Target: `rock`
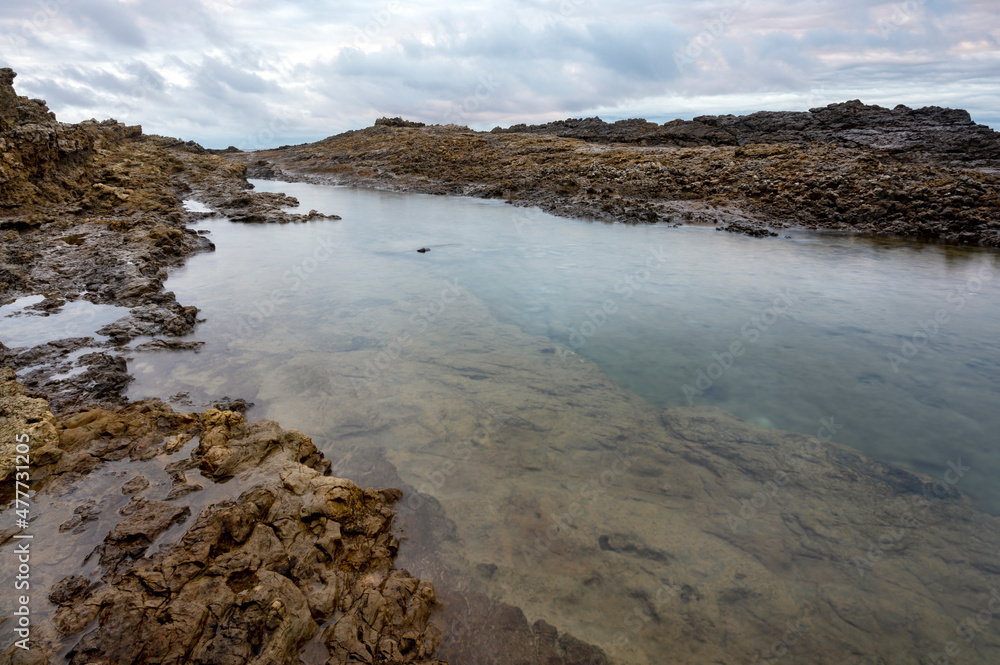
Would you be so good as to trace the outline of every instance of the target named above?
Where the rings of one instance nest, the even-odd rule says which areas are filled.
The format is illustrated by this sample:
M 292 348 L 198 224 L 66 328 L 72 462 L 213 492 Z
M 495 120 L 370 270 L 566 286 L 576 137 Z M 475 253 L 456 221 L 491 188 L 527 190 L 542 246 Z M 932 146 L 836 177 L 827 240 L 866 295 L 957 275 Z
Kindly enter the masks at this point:
M 777 233 L 751 222 L 739 221 L 731 221 L 723 225 L 716 227 L 716 231 L 724 231 L 732 233 L 738 233 L 753 237 L 777 237 Z
M 83 530 L 85 525 L 89 522 L 96 521 L 101 513 L 101 509 L 94 500 L 90 500 L 74 508 L 74 516 L 59 526 L 59 532 L 71 531 L 74 533 L 78 533 Z
M 141 557 L 156 538 L 176 523 L 186 520 L 192 512 L 187 506 L 180 506 L 161 501 L 153 501 L 146 499 L 140 499 L 126 519 L 118 524 L 106 537 L 103 544 L 95 549 L 94 553 L 98 555 L 101 564 L 113 572 L 124 563 Z
M 143 135 L 140 127 L 123 125 L 114 121 L 87 121 L 77 124 L 59 123 L 41 101 L 19 97 L 11 85 L 16 74 L 7 69 L 0 80 L 0 227 L 24 230 L 4 237 L 0 261 L 0 290 L 9 296 L 45 293 L 48 298 L 35 309 L 51 312 L 86 292 L 91 302 L 136 307 L 129 319 L 107 329 L 115 343 L 123 343 L 135 335 L 185 335 L 195 326 L 197 309 L 181 307 L 161 286 L 166 267 L 177 264 L 192 253 L 214 249 L 211 242 L 183 226 L 189 218 L 173 190 L 181 185 L 176 175 L 184 170 L 181 161 L 167 150 L 172 142 Z M 79 364 L 92 366 L 85 375 L 53 383 L 46 378 L 63 370 L 43 365 L 26 384 L 49 395 L 57 411 L 91 401 L 122 402 L 127 376 L 119 371 L 123 361 L 105 356 L 81 358 Z M 5 349 L 3 362 L 18 367 L 38 367 L 26 358 L 11 360 Z M 194 145 L 183 144 L 183 153 L 197 171 Z
M 314 143 L 256 152 L 253 157 L 283 171 L 284 178 L 403 191 L 501 198 L 520 206 L 537 206 L 553 214 L 611 222 L 716 224 L 723 229 L 762 237 L 791 226 L 917 238 L 948 243 L 1000 247 L 1000 202 L 993 193 L 1000 185 L 1000 134 L 972 122 L 964 112 L 932 107 L 913 111 L 901 106 L 891 110 L 851 102 L 800 113 L 762 113 L 745 116 L 708 116 L 659 124 L 636 119 L 607 123 L 598 118 L 573 119 L 534 126 L 518 125 L 486 133 L 450 126 L 432 126 L 411 131 L 381 126 L 348 132 Z
M 607 665 L 610 661 L 601 650 L 569 635 L 559 633 L 553 626 L 541 620 L 530 624 L 521 610 L 513 606 L 492 601 L 478 594 L 466 594 L 449 599 L 459 606 L 448 608 L 449 616 L 462 633 L 450 636 L 449 642 L 441 649 L 440 657 L 450 662 L 473 662 L 499 665 L 501 663 L 536 663 L 550 665 Z M 463 619 L 468 616 L 475 616 L 475 625 Z M 490 626 L 489 631 L 481 631 L 480 626 Z
M 381 117 L 375 121 L 374 125 L 376 126 L 417 128 L 426 126 L 425 123 L 405 120 L 400 117 L 389 118 L 387 117 Z
M 199 484 L 194 484 L 185 482 L 174 486 L 164 499 L 167 501 L 173 501 L 183 497 L 193 492 L 201 491 L 204 487 Z
M 88 558 L 96 557 L 101 583 L 73 574 L 52 585 L 49 598 L 59 607 L 51 622 L 36 626 L 39 635 L 70 635 L 69 663 L 203 662 L 220 663 L 299 664 L 299 651 L 311 638 L 326 653 L 321 662 L 345 662 L 348 654 L 370 662 L 431 664 L 442 639 L 440 629 L 430 621 L 437 605 L 433 587 L 392 566 L 399 545 L 391 530 L 398 490 L 364 490 L 350 481 L 324 475 L 330 466 L 307 436 L 266 421 L 248 423 L 239 413 L 210 409 L 202 414 L 177 414 L 159 400 L 139 402 L 117 410 L 92 409 L 77 412 L 60 421 L 52 419 L 42 399 L 35 409 L 59 434 L 62 458 L 36 470 L 36 497 L 43 502 L 48 493 L 67 493 L 92 479 L 86 473 L 108 460 L 149 459 L 166 453 L 180 435 L 201 437 L 190 457 L 166 463 L 164 470 L 179 480 L 165 501 L 135 496 L 117 512 L 122 517 Z M 185 472 L 196 468 L 215 478 L 241 474 L 239 495 L 210 505 L 191 503 L 204 494 L 182 479 Z M 61 643 L 54 637 L 37 640 L 35 651 L 53 661 Z M 83 503 L 74 513 L 82 520 L 97 516 L 104 501 Z M 122 487 L 129 492 L 145 489 L 149 481 L 138 475 Z M 0 664 L 22 657 L 13 646 L 0 655 Z M 3 394 L 20 394 L 8 371 Z M 181 537 L 161 538 L 179 524 L 187 528 Z M 159 539 L 164 544 L 155 552 L 149 547 Z M 319 636 L 320 626 L 329 621 L 331 627 Z
M 676 145 L 680 146 L 737 145 L 737 140 L 731 133 L 703 123 L 677 120 L 660 125 L 641 119 L 630 119 L 608 123 L 597 117 L 592 118 L 560 120 L 542 125 L 529 126 L 522 124 L 514 125 L 506 129 L 496 127 L 491 132 L 497 134 L 514 133 L 551 135 L 597 142 L 609 142 L 645 145 Z
M 194 350 L 202 348 L 205 343 L 200 341 L 187 341 L 159 339 L 155 339 L 136 346 L 134 350 L 141 351 L 174 350 Z
M 692 121 L 725 131 L 735 137 L 740 145 L 755 143 L 807 143 L 815 141 L 855 147 L 860 146 L 882 150 L 906 161 L 930 160 L 950 164 L 983 165 L 995 167 L 1000 164 L 1000 134 L 985 126 L 974 123 L 967 111 L 932 106 L 914 110 L 902 105 L 889 109 L 854 100 L 811 109 L 806 112 L 760 112 L 744 116 L 700 116 Z
M 904 160 L 932 160 L 942 162 L 1000 166 L 1000 134 L 985 126 L 974 123 L 967 111 L 933 106 L 914 110 L 902 105 L 889 109 L 854 100 L 798 112 L 759 112 L 744 116 L 699 116 L 690 121 L 674 120 L 661 125 L 641 119 L 631 119 L 608 123 L 598 118 L 571 119 L 530 126 L 522 124 L 491 130 L 496 134 L 513 133 L 550 135 L 600 142 L 628 143 L 641 145 L 724 146 L 756 144 L 825 142 L 852 147 L 860 146 L 884 150 Z
M 90 586 L 90 581 L 85 577 L 75 575 L 71 575 L 63 579 L 53 587 L 48 596 L 49 600 L 55 604 L 60 605 L 69 605 L 77 598 L 87 591 Z
M 26 397 L 23 386 L 16 382 L 16 374 L 11 368 L 0 368 L 0 482 L 6 485 L 15 472 L 15 467 L 19 465 L 36 464 L 39 456 L 52 456 L 52 451 L 58 447 L 58 438 L 55 419 L 51 413 L 45 400 Z M 27 445 L 30 452 L 27 459 L 18 460 L 18 444 Z
M 234 399 L 227 396 L 212 403 L 211 407 L 220 411 L 230 411 L 237 412 L 244 415 L 248 409 L 255 405 L 253 402 L 249 402 L 242 398 Z
M 144 476 L 136 476 L 128 481 L 122 486 L 121 491 L 124 494 L 134 494 L 142 491 L 149 487 L 149 482 Z

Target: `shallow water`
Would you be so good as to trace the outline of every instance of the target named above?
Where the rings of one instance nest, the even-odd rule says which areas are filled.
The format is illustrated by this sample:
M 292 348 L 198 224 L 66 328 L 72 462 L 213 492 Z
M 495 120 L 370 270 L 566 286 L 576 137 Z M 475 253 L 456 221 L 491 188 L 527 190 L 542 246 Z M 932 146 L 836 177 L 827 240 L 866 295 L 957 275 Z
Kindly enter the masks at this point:
M 194 212 L 212 212 L 211 208 L 200 202 L 196 200 L 191 199 L 187 199 L 182 202 L 184 208 L 189 211 Z
M 42 302 L 45 298 L 39 295 L 20 298 L 0 308 L 0 341 L 10 348 L 29 347 L 60 339 L 75 337 L 91 336 L 103 341 L 106 337 L 96 334 L 96 330 L 121 318 L 128 314 L 128 308 L 108 305 L 95 304 L 85 300 L 67 302 L 56 312 L 47 315 L 27 308 Z
M 283 191 L 299 198 L 303 208 L 343 214 L 344 222 L 288 227 L 238 227 L 221 221 L 205 222 L 221 249 L 171 276 L 169 286 L 183 302 L 203 308 L 208 319 L 195 336 L 209 342 L 196 364 L 242 365 L 255 359 L 227 353 L 252 341 L 269 355 L 292 355 L 293 334 L 323 353 L 364 349 L 348 322 L 357 316 L 417 305 L 413 292 L 427 297 L 451 282 L 487 306 L 496 320 L 551 339 L 564 361 L 576 354 L 595 361 L 608 376 L 656 405 L 715 405 L 755 424 L 816 434 L 827 421 L 836 431 L 836 440 L 889 461 L 940 475 L 955 456 L 977 469 L 961 488 L 992 514 L 1000 514 L 1000 486 L 992 481 L 1000 471 L 1000 339 L 1000 276 L 996 252 L 798 233 L 791 239 L 758 240 L 698 227 L 629 227 L 580 222 L 482 200 L 408 195 L 255 180 L 261 190 Z M 177 370 L 169 369 L 136 383 L 131 394 L 162 394 L 160 381 L 178 382 Z M 214 391 L 253 390 L 254 380 L 240 382 L 238 373 L 221 371 L 210 379 Z M 365 360 L 386 362 L 395 349 Z M 729 355 L 734 342 L 741 356 Z
M 401 549 L 400 559 L 419 577 L 442 578 L 428 552 L 452 547 L 491 593 L 601 646 L 626 662 L 655 662 L 674 636 L 667 627 L 642 627 L 621 646 L 615 640 L 635 598 L 664 583 L 668 562 L 714 579 L 724 570 L 755 580 L 755 573 L 706 555 L 718 540 L 685 535 L 682 549 L 667 525 L 683 518 L 671 502 L 698 492 L 658 458 L 657 407 L 690 404 L 719 406 L 758 426 L 794 430 L 847 444 L 881 458 L 941 477 L 950 460 L 971 468 L 957 485 L 983 509 L 999 514 L 1000 349 L 994 333 L 1000 326 L 1000 269 L 992 252 L 801 233 L 779 239 L 750 239 L 701 227 L 613 226 L 559 218 L 493 201 L 390 193 L 274 182 L 254 182 L 260 190 L 288 192 L 308 208 L 344 217 L 298 225 L 236 225 L 220 219 L 203 221 L 218 249 L 171 274 L 167 287 L 207 318 L 191 338 L 207 342 L 199 352 L 136 353 L 129 368 L 137 378 L 129 393 L 132 398 L 187 392 L 196 403 L 227 395 L 255 401 L 250 417 L 268 417 L 308 433 L 334 461 L 334 471 L 372 484 L 401 482 L 436 499 L 456 532 L 429 543 L 415 517 L 400 517 L 412 540 Z M 587 486 L 607 491 L 559 541 L 535 550 L 532 542 L 582 497 Z M 612 469 L 624 439 L 650 445 L 628 481 Z M 640 533 L 646 545 L 624 547 L 645 561 L 622 563 L 606 559 L 620 533 Z M 804 578 L 821 585 L 828 574 L 813 571 Z M 399 473 L 379 472 L 382 457 Z

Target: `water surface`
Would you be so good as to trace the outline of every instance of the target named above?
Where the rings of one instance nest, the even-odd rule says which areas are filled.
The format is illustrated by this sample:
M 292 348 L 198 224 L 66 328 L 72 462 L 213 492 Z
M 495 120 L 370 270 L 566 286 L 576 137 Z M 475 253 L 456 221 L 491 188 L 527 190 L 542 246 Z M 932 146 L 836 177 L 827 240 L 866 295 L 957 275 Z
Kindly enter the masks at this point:
M 204 309 L 208 320 L 196 335 L 210 343 L 196 363 L 242 364 L 253 359 L 228 354 L 248 336 L 272 353 L 289 354 L 290 333 L 323 350 L 361 350 L 348 322 L 357 315 L 420 305 L 407 291 L 429 297 L 451 282 L 487 306 L 496 320 L 551 339 L 566 362 L 575 354 L 594 360 L 608 376 L 656 405 L 710 404 L 754 423 L 816 435 L 825 420 L 835 425 L 837 440 L 890 461 L 937 475 L 957 456 L 982 471 L 965 480 L 962 488 L 988 510 L 1000 515 L 1000 487 L 991 480 L 1000 468 L 1000 341 L 1000 281 L 994 252 L 901 242 L 797 233 L 792 239 L 752 239 L 702 227 L 626 226 L 581 222 L 483 200 L 400 194 L 255 180 L 259 189 L 285 192 L 300 199 L 303 208 L 341 214 L 345 220 L 290 227 L 236 227 L 220 220 L 203 224 L 223 246 L 171 276 L 169 287 L 184 301 Z M 132 394 L 154 393 L 157 385 L 139 381 Z M 225 391 L 254 390 L 252 381 L 226 386 Z M 221 373 L 212 380 L 221 388 L 237 375 Z M 173 369 L 156 378 L 177 379 Z M 729 356 L 734 342 L 741 356 Z
M 881 459 L 941 477 L 950 462 L 970 468 L 957 486 L 986 511 L 999 514 L 1000 349 L 994 332 L 1000 327 L 1000 274 L 994 252 L 801 233 L 778 239 L 751 239 L 703 227 L 621 226 L 558 218 L 492 201 L 255 181 L 257 188 L 296 196 L 303 207 L 344 217 L 296 225 L 237 225 L 221 219 L 203 221 L 218 249 L 191 259 L 168 280 L 180 303 L 197 305 L 206 319 L 191 337 L 207 342 L 199 352 L 135 353 L 130 397 L 187 392 L 196 403 L 227 395 L 255 401 L 250 417 L 268 417 L 311 434 L 342 474 L 374 483 L 401 483 L 434 498 L 454 529 L 429 543 L 408 519 L 412 543 L 401 548 L 401 561 L 419 576 L 442 579 L 428 552 L 451 547 L 492 594 L 594 642 L 626 662 L 657 662 L 664 646 L 684 637 L 666 625 L 646 625 L 617 642 L 636 598 L 646 598 L 678 567 L 716 581 L 722 574 L 756 578 L 718 548 L 718 536 L 678 539 L 679 520 L 695 519 L 685 472 L 658 459 L 657 409 L 664 406 L 718 405 L 752 424 L 835 439 Z M 629 441 L 646 446 L 624 474 L 618 467 Z M 573 506 L 598 489 L 603 499 L 568 521 Z M 808 570 L 802 578 L 810 588 L 829 579 L 829 571 Z M 607 559 L 622 550 L 638 556 L 624 563 Z M 790 613 L 803 591 L 778 603 Z

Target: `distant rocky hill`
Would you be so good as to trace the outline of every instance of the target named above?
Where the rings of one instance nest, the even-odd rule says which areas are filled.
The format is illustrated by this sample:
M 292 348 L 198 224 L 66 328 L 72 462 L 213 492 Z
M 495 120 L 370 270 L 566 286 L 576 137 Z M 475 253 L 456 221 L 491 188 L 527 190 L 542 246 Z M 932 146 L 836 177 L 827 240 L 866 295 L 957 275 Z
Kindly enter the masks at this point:
M 538 125 L 514 125 L 508 128 L 494 128 L 492 133 L 523 133 L 552 135 L 605 143 L 610 142 L 644 145 L 709 146 L 730 146 L 756 144 L 818 142 L 879 150 L 907 161 L 930 161 L 975 166 L 1000 167 L 1000 133 L 974 122 L 967 111 L 933 106 L 915 109 L 900 105 L 890 109 L 853 100 L 799 112 L 762 111 L 748 115 L 699 116 L 690 121 L 676 120 L 659 125 L 639 118 L 608 123 L 599 118 L 569 119 Z

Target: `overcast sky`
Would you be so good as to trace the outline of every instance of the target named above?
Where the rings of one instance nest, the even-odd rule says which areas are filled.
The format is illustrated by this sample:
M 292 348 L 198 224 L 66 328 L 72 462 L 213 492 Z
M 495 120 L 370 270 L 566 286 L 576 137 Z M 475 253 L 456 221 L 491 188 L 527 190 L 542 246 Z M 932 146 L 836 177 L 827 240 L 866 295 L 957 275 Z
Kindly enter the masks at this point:
M 506 2 L 456 2 L 396 0 L 372 2 L 221 0 L 0 0 L 0 65 L 15 68 L 19 94 L 43 98 L 64 122 L 112 117 L 144 125 L 144 131 L 195 140 L 209 147 L 258 148 L 313 140 L 368 125 L 383 114 L 434 123 L 456 122 L 479 129 L 599 114 L 606 121 L 639 116 L 660 122 L 704 114 L 803 109 L 856 98 L 871 104 L 968 108 L 974 119 L 1000 130 L 1000 8 L 997 0 L 862 2 L 854 0 L 761 0 L 654 2 L 626 0 L 526 0 Z

